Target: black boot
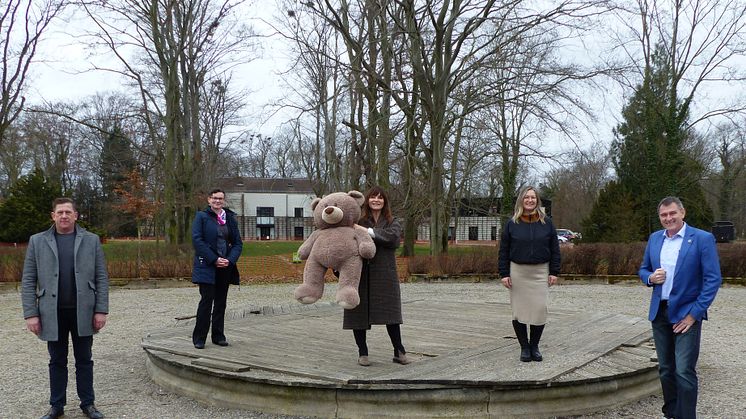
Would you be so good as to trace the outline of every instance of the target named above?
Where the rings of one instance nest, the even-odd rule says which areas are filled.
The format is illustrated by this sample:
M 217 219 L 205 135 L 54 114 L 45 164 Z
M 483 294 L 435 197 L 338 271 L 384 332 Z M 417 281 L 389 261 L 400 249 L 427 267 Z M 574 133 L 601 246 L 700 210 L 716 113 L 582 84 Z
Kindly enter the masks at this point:
M 521 351 L 520 360 L 523 362 L 530 362 L 532 358 L 529 343 L 526 324 L 521 323 L 517 320 L 513 320 L 512 322 L 515 333 L 519 343 L 521 347 Z
M 543 360 L 542 354 L 540 352 L 538 347 L 540 339 L 544 329 L 544 325 L 530 325 L 530 355 L 532 360 L 537 362 Z

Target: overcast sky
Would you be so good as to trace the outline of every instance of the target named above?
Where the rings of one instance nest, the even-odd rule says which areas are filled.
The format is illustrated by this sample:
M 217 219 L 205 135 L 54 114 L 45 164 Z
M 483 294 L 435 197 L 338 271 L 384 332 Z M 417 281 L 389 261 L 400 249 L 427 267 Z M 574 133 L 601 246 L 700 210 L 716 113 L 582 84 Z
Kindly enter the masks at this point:
M 91 62 L 96 62 L 100 67 L 110 62 L 112 68 L 119 68 L 121 64 L 105 55 L 92 56 L 79 36 L 82 27 L 89 24 L 80 12 L 64 21 L 58 19 L 49 29 L 37 53 L 36 62 L 31 70 L 31 76 L 25 95 L 31 104 L 38 104 L 44 101 L 50 102 L 79 100 L 95 94 L 128 89 L 122 85 L 124 79 L 116 74 L 103 71 L 91 71 Z M 262 47 L 254 53 L 259 56 L 251 62 L 234 69 L 233 81 L 238 87 L 250 91 L 247 113 L 247 124 L 254 126 L 265 121 L 266 117 L 265 104 L 274 102 L 285 93 L 280 88 L 283 84 L 279 74 L 287 65 L 287 60 L 282 43 L 271 38 L 263 38 L 258 41 Z M 272 30 L 263 22 L 272 18 L 271 1 L 248 1 L 242 13 L 242 18 L 260 34 L 269 34 Z
M 49 101 L 78 100 L 97 93 L 125 89 L 121 87 L 122 79 L 117 75 L 100 71 L 88 71 L 92 59 L 102 65 L 107 56 L 90 57 L 85 45 L 73 31 L 88 24 L 80 13 L 77 18 L 66 22 L 59 20 L 49 31 L 37 55 L 38 61 L 32 69 L 32 78 L 29 82 L 26 96 L 31 104 L 37 104 L 44 100 Z M 282 41 L 275 38 L 262 38 L 258 58 L 248 64 L 242 66 L 234 71 L 233 82 L 242 88 L 250 90 L 246 119 L 246 129 L 257 130 L 263 134 L 271 136 L 287 115 L 280 114 L 273 119 L 267 120 L 268 111 L 267 105 L 290 93 L 282 90 L 284 83 L 278 73 L 288 67 L 288 61 Z M 598 116 L 598 121 L 588 121 L 588 127 L 578 127 L 579 131 L 585 134 L 576 139 L 578 145 L 584 148 L 593 143 L 609 143 L 612 137 L 611 130 L 617 123 L 625 99 L 621 88 L 610 81 L 600 83 L 599 89 L 578 92 L 579 98 L 588 101 Z M 264 21 L 271 20 L 273 14 L 278 13 L 274 1 L 249 0 L 245 5 L 242 16 L 259 34 L 268 35 L 272 31 Z M 738 93 L 738 89 L 727 89 L 722 87 L 703 92 L 699 105 L 700 109 L 708 103 L 722 101 L 724 97 Z M 575 144 L 559 134 L 547 133 L 547 144 L 559 151 L 571 151 Z M 576 55 L 581 61 L 593 59 L 595 52 L 580 48 L 567 53 Z M 118 63 L 112 61 L 112 67 L 117 67 Z M 627 96 L 633 92 L 625 92 Z

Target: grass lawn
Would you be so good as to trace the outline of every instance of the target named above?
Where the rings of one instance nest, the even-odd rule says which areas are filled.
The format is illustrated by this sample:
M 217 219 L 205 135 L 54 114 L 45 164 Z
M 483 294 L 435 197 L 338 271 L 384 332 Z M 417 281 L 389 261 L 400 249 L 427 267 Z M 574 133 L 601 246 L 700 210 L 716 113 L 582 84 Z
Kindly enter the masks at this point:
M 244 241 L 243 256 L 263 256 L 286 255 L 292 255 L 292 253 L 296 252 L 303 242 L 301 241 L 273 241 L 267 240 L 265 241 Z

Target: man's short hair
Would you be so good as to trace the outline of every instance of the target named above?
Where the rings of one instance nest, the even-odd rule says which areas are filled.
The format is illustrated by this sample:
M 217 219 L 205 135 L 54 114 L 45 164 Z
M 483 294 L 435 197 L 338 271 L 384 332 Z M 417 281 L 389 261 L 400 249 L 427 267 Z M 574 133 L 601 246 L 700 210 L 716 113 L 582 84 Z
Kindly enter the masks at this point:
M 73 208 L 74 211 L 77 212 L 77 209 L 75 203 L 72 198 L 64 197 L 59 197 L 54 199 L 52 207 L 52 211 L 54 212 L 55 211 L 57 206 L 60 205 L 67 204 L 71 204 Z
M 218 188 L 214 188 L 209 192 L 208 197 L 212 197 L 215 193 L 223 193 L 225 196 L 225 192 L 222 189 Z
M 658 205 L 657 209 L 659 213 L 662 206 L 667 206 L 675 203 L 679 209 L 683 209 L 684 207 L 681 200 L 677 197 L 673 196 L 669 196 L 664 198 L 663 198 Z

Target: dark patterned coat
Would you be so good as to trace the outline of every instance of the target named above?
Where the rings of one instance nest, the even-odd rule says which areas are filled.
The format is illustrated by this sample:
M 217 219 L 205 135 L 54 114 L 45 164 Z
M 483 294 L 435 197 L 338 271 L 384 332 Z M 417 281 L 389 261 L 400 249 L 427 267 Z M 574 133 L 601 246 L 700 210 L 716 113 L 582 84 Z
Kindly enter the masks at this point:
M 375 235 L 376 254 L 371 260 L 364 260 L 359 287 L 360 303 L 355 309 L 344 310 L 343 329 L 369 329 L 372 324 L 403 324 L 402 318 L 400 285 L 396 267 L 395 253 L 400 244 L 402 229 L 399 220 L 395 219 L 389 224 L 382 216 L 376 224 L 372 219 L 359 221 L 360 225 L 373 228 Z

